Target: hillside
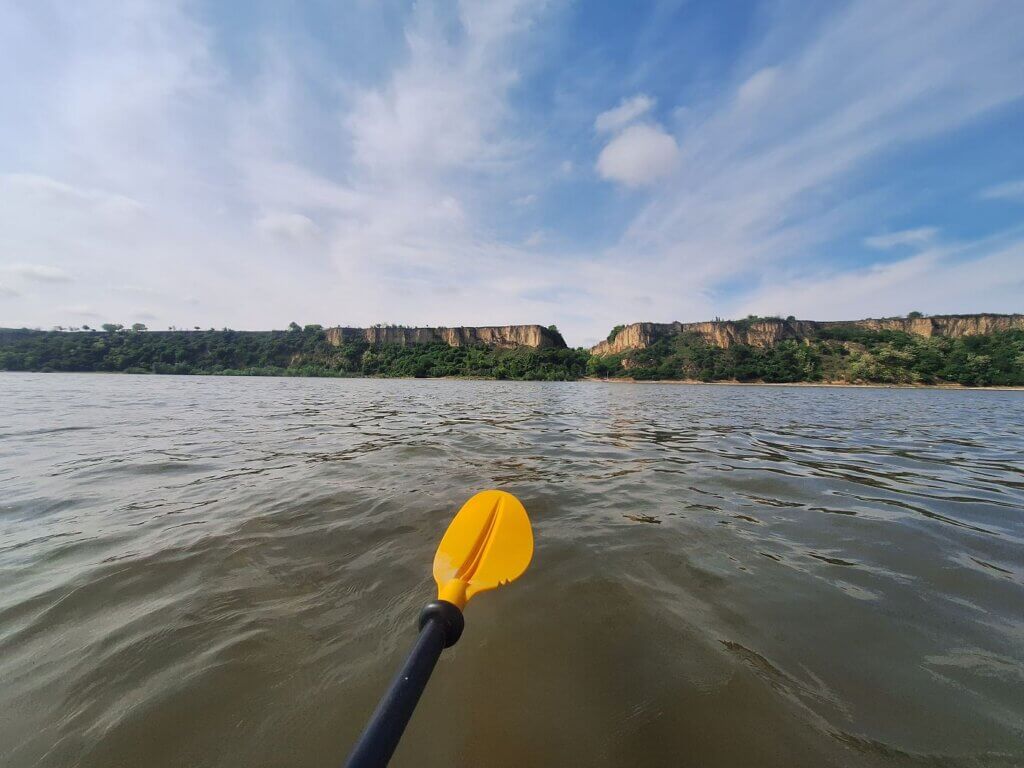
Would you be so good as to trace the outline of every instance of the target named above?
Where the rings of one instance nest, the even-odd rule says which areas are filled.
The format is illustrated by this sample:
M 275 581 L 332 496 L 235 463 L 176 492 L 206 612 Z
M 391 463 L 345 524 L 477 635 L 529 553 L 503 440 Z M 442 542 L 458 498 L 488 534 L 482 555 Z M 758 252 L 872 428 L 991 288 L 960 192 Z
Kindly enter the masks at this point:
M 302 328 L 293 324 L 288 331 L 160 331 L 126 330 L 66 332 L 0 328 L 0 370 L 250 375 L 469 377 L 556 380 L 576 379 L 584 374 L 588 354 L 583 350 L 568 350 L 558 331 L 538 326 L 507 326 L 479 328 L 414 329 L 382 326 L 365 329 L 340 328 L 324 329 L 316 324 Z
M 368 328 L 334 327 L 326 330 L 327 342 L 334 346 L 363 341 L 372 345 L 395 344 L 402 346 L 421 344 L 444 344 L 454 347 L 485 346 L 500 349 L 536 348 L 565 348 L 566 344 L 560 333 L 553 329 L 535 325 L 522 325 L 471 327 L 427 327 L 375 326 Z
M 840 322 L 824 322 L 752 317 L 745 320 L 682 324 L 638 323 L 616 329 L 606 341 L 593 347 L 587 371 L 594 376 L 670 380 L 798 382 L 807 381 L 908 384 L 1024 385 L 1024 315 L 972 315 L 870 319 Z
M 293 326 L 283 331 L 156 331 L 116 329 L 66 332 L 0 328 L 0 370 L 230 375 L 467 377 L 528 380 L 571 380 L 590 377 L 660 380 L 937 384 L 1024 386 L 1024 315 L 972 315 L 870 319 L 840 322 L 751 317 L 744 320 L 681 324 L 638 323 L 620 327 L 590 351 L 567 348 L 557 329 L 535 325 L 439 328 Z
M 725 348 L 738 344 L 754 347 L 770 347 L 784 340 L 813 341 L 824 333 L 863 330 L 900 332 L 928 338 L 937 336 L 955 338 L 1024 329 L 1024 315 L 975 314 L 971 315 L 940 315 L 925 317 L 900 317 L 846 321 L 815 321 L 753 316 L 743 320 L 712 321 L 692 323 L 655 323 L 641 322 L 618 327 L 609 337 L 592 348 L 592 354 L 600 356 L 647 348 L 659 340 L 685 334 L 696 334 L 713 346 Z

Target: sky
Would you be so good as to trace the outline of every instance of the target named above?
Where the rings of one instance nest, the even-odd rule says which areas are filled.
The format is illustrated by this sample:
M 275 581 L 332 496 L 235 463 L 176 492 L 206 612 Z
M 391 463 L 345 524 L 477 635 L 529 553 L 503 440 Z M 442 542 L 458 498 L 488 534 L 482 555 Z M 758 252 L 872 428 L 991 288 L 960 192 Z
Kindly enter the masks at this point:
M 172 0 L 0 0 L 0 327 L 44 327 L 144 322 L 148 327 L 285 328 L 288 323 L 444 325 L 558 324 L 570 345 L 591 345 L 619 323 L 690 321 L 764 314 L 835 320 L 887 315 L 1024 311 L 1024 2 L 857 1 L 828 2 L 489 0 L 485 2 L 354 0 L 176 2 Z

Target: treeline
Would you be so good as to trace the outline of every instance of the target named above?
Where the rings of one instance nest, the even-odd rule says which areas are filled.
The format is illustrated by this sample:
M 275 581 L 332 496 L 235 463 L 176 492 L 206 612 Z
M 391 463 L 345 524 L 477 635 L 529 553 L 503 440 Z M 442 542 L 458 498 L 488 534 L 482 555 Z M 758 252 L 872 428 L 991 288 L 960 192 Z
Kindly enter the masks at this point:
M 24 330 L 0 330 L 0 370 L 19 371 L 110 372 L 169 374 L 425 377 L 455 376 L 529 380 L 575 380 L 584 375 L 589 354 L 582 350 L 558 349 L 528 349 L 502 350 L 485 347 L 450 347 L 443 343 L 407 346 L 392 345 L 372 346 L 363 341 L 332 346 L 321 325 L 293 326 L 287 331 L 251 332 L 227 330 L 150 332 L 120 329 L 71 333 Z
M 1024 331 L 1017 330 L 980 336 L 926 338 L 897 331 L 837 328 L 823 330 L 809 342 L 785 341 L 766 349 L 737 344 L 727 349 L 711 345 L 695 332 L 666 338 L 645 349 L 599 357 L 580 349 L 496 349 L 482 346 L 451 347 L 443 343 L 404 346 L 390 345 L 372 346 L 363 340 L 332 347 L 322 327 L 292 325 L 288 331 L 252 332 L 226 330 L 149 332 L 125 329 L 68 333 L 25 330 L 0 330 L 0 370 L 182 374 L 326 376 L 437 377 L 447 376 L 550 381 L 574 380 L 586 376 L 663 380 L 798 382 L 832 381 L 856 383 L 996 385 L 1024 386 Z
M 789 340 L 764 349 L 737 344 L 726 349 L 709 344 L 699 334 L 689 333 L 663 339 L 645 349 L 590 359 L 587 372 L 592 376 L 648 379 L 719 381 L 809 382 L 822 381 L 858 383 L 915 384 L 957 383 L 966 386 L 1024 386 L 1024 331 L 1015 330 L 1000 333 L 955 338 L 918 336 L 898 331 L 839 328 L 820 331 L 816 338 L 805 343 Z

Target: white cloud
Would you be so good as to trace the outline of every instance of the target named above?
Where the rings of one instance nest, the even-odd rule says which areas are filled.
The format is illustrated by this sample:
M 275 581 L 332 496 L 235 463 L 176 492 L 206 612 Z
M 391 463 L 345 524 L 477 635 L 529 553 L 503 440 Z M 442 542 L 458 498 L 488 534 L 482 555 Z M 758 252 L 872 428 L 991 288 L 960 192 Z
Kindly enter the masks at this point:
M 913 309 L 935 314 L 970 312 L 1020 312 L 1019 298 L 1024 292 L 1024 240 L 1012 240 L 936 248 L 892 263 L 805 277 L 787 271 L 777 276 L 738 308 L 741 314 L 781 312 L 811 319 L 841 319 L 901 315 Z
M 731 314 L 748 303 L 737 289 L 722 294 L 718 287 L 734 281 L 769 284 L 775 274 L 812 271 L 831 244 L 884 219 L 892 203 L 883 185 L 864 193 L 865 175 L 879 160 L 914 142 L 952 131 L 1024 96 L 1024 79 L 1011 75 L 1024 65 L 1024 49 L 1012 27 L 1024 23 L 1024 5 L 1005 4 L 998 13 L 974 5 L 936 6 L 927 2 L 901 2 L 897 11 L 874 0 L 860 0 L 826 15 L 810 35 L 797 34 L 772 63 L 777 73 L 746 89 L 752 97 L 739 110 L 732 92 L 690 104 L 687 119 L 680 127 L 678 168 L 658 185 L 617 244 L 604 253 L 611 273 L 601 278 L 617 288 L 595 289 L 599 299 L 620 316 L 649 319 L 700 319 L 710 313 Z M 621 283 L 633 274 L 643 274 L 651 300 L 641 315 L 633 314 L 621 299 Z M 906 303 L 916 304 L 912 282 L 886 311 L 906 312 Z M 756 72 L 764 62 L 740 62 L 737 68 Z M 772 303 L 769 311 L 786 311 L 782 303 Z M 775 30 L 776 39 L 785 39 L 786 29 Z
M 679 149 L 673 137 L 657 126 L 642 124 L 628 127 L 608 143 L 601 152 L 597 161 L 597 170 L 602 177 L 633 187 L 649 184 L 673 171 L 679 156 Z
M 61 268 L 48 265 L 24 263 L 16 263 L 10 265 L 0 266 L 0 270 L 32 281 L 50 283 L 68 282 L 72 280 L 71 276 Z
M 738 90 L 737 96 L 738 102 L 742 105 L 750 105 L 761 101 L 769 95 L 779 76 L 779 70 L 775 67 L 767 67 L 758 71 L 742 84 Z
M 626 127 L 650 111 L 655 106 L 655 101 L 650 97 L 644 94 L 637 94 L 631 98 L 622 100 L 618 106 L 599 114 L 595 120 L 594 126 L 597 133 L 613 133 Z
M 256 220 L 255 225 L 258 230 L 270 236 L 293 241 L 302 242 L 312 240 L 318 237 L 321 231 L 315 222 L 307 216 L 297 213 L 274 212 L 265 214 Z
M 431 4 L 417 5 L 405 32 L 410 56 L 405 65 L 395 70 L 386 86 L 359 90 L 345 124 L 351 136 L 354 162 L 368 173 L 386 177 L 394 174 L 415 176 L 445 170 L 483 170 L 507 162 L 516 144 L 499 130 L 510 113 L 506 95 L 519 78 L 515 65 L 506 55 L 511 40 L 528 28 L 541 5 L 537 0 L 508 0 L 480 5 L 462 4 L 458 12 L 464 35 L 453 43 L 446 27 L 447 22 Z
M 18 297 L 21 295 L 19 291 L 10 287 L 0 284 L 0 298 L 11 298 Z
M 980 196 L 984 199 L 1001 199 L 1015 201 L 1024 202 L 1024 179 L 998 184 L 987 188 L 981 191 Z
M 652 122 L 653 99 L 640 93 L 591 122 L 603 103 L 565 97 L 565 74 L 552 86 L 550 112 L 538 112 L 529 92 L 557 33 L 560 14 L 545 15 L 545 0 L 507 0 L 459 5 L 423 0 L 386 23 L 395 39 L 361 41 L 373 54 L 359 67 L 345 59 L 345 39 L 328 52 L 318 34 L 304 34 L 299 11 L 287 36 L 256 15 L 231 32 L 259 55 L 229 60 L 214 15 L 191 16 L 192 5 L 142 1 L 125 4 L 39 0 L 0 8 L 0 79 L 7 111 L 20 119 L 0 121 L 0 168 L 11 172 L 0 179 L 0 258 L 54 269 L 76 280 L 49 282 L 43 297 L 7 296 L 4 314 L 19 324 L 48 326 L 66 319 L 54 313 L 81 300 L 125 320 L 139 304 L 177 326 L 283 327 L 289 321 L 360 324 L 381 321 L 447 323 L 557 322 L 571 339 L 603 336 L 614 322 L 643 319 L 701 319 L 742 307 L 746 297 L 716 292 L 723 283 L 753 283 L 774 291 L 779 275 L 804 289 L 830 290 L 842 276 L 817 269 L 831 242 L 886 230 L 891 201 L 874 171 L 902 148 L 957 129 L 1023 97 L 1023 5 L 855 0 L 817 14 L 811 27 L 802 15 L 773 16 L 729 65 L 736 81 L 700 80 L 700 87 L 680 89 L 687 103 L 664 103 L 665 127 Z M 940 310 L 940 280 L 959 280 L 955 258 L 934 256 L 935 278 L 924 279 L 937 305 L 915 301 L 915 280 L 855 270 L 850 285 L 899 285 L 872 293 L 847 292 L 870 311 Z M 608 196 L 591 174 L 574 172 L 594 128 L 604 145 L 596 162 L 599 176 L 636 187 L 660 179 L 641 196 Z M 614 93 L 632 93 L 659 83 L 652 66 L 679 52 L 661 49 L 620 74 Z M 792 292 L 764 295 L 772 312 L 811 297 Z M 573 242 L 591 202 L 605 221 Z M 544 211 L 507 204 L 526 191 L 545 201 Z M 541 254 L 528 243 L 541 225 L 549 237 Z M 1000 184 L 984 197 L 1013 197 L 1015 187 Z M 5 285 L 47 277 L 3 273 Z M 339 18 L 366 3 L 332 5 Z M 117 289 L 128 285 L 153 289 L 152 296 Z
M 939 231 L 933 227 L 922 227 L 877 235 L 866 238 L 863 242 L 869 247 L 881 250 L 889 249 L 900 246 L 923 246 L 933 241 Z
M 28 198 L 41 205 L 58 205 L 83 209 L 90 213 L 118 217 L 132 216 L 142 211 L 144 207 L 140 202 L 126 196 L 95 189 L 77 187 L 45 176 L 34 174 L 2 174 L 0 178 L 0 185 L 17 194 Z
M 520 44 L 548 4 L 543 0 L 499 0 L 480 6 L 419 2 L 404 21 L 404 50 L 372 80 L 334 68 L 313 35 L 293 44 L 273 35 L 256 73 L 237 80 L 213 45 L 216 36 L 175 4 L 151 3 L 113 6 L 85 1 L 73 7 L 19 9 L 17 48 L 0 46 L 0 72 L 19 72 L 20 112 L 49 127 L 44 138 L 22 133 L 0 145 L 26 164 L 77 189 L 110 189 L 145 206 L 146 216 L 104 227 L 93 217 L 78 217 L 50 226 L 62 188 L 42 184 L 44 194 L 0 208 L 0 234 L 27 261 L 60 261 L 85 278 L 72 295 L 99 297 L 113 317 L 131 317 L 131 294 L 110 291 L 111 284 L 161 287 L 151 312 L 177 325 L 268 327 L 289 321 L 367 324 L 377 321 L 500 324 L 551 316 L 553 303 L 518 298 L 520 272 L 531 274 L 528 290 L 541 291 L 560 282 L 560 268 L 523 249 L 520 232 L 497 237 L 485 219 L 500 211 L 510 188 L 523 189 L 537 180 L 518 167 L 526 143 L 517 137 L 508 96 L 529 60 Z M 313 228 L 290 213 L 312 220 L 321 233 L 283 249 L 267 233 L 307 236 Z M 54 307 L 21 302 L 25 320 L 47 322 Z M 459 303 L 435 300 L 439 286 L 462 286 Z M 35 56 L 54 37 L 68 42 L 50 57 Z M 246 270 L 236 268 L 240 253 L 246 255 Z M 14 129 L 0 125 L 0 140 Z
M 524 245 L 529 248 L 534 248 L 539 246 L 546 242 L 547 238 L 546 234 L 541 230 L 538 230 L 531 233 L 524 241 Z
M 512 202 L 512 204 L 519 207 L 527 207 L 533 205 L 538 199 L 536 194 L 529 194 L 516 198 Z

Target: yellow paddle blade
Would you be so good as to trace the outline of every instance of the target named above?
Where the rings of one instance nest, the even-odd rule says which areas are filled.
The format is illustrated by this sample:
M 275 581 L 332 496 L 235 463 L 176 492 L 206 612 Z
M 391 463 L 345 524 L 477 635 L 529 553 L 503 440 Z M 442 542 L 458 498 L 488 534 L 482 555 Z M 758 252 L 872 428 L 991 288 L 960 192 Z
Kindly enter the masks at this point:
M 449 526 L 438 548 L 433 565 L 433 575 L 438 587 L 438 597 L 461 608 L 477 593 L 493 589 L 519 577 L 529 565 L 533 551 L 532 529 L 525 509 L 518 499 L 509 493 L 497 490 L 488 490 L 476 494 L 464 504 Z

